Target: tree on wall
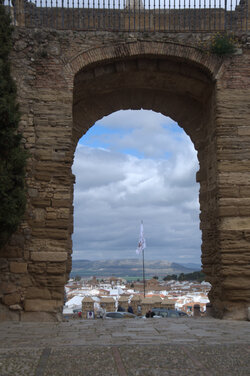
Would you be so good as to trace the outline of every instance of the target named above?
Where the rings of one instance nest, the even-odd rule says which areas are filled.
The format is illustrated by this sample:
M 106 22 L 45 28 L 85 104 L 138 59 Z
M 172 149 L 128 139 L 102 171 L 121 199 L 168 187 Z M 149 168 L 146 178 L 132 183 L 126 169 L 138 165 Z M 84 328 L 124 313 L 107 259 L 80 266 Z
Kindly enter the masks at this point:
M 9 54 L 12 47 L 12 40 L 11 36 L 12 32 L 11 20 L 3 4 L 3 0 L 0 0 L 0 249 L 4 246 L 10 237 L 12 233 L 16 231 L 24 213 L 26 204 L 25 181 L 25 168 L 27 156 L 27 152 L 23 148 L 21 143 L 22 139 L 22 135 L 17 131 L 20 116 L 16 102 L 16 87 L 10 72 Z

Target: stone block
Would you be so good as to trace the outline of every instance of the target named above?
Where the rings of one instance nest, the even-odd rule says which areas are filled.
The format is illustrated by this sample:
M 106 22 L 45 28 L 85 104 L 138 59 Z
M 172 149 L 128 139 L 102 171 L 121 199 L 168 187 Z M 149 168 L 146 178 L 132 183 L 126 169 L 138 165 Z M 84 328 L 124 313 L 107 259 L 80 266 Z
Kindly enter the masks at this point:
M 28 274 L 24 274 L 20 275 L 19 280 L 20 285 L 23 287 L 28 287 L 33 285 L 32 279 L 31 278 L 29 274 L 27 273 Z
M 238 299 L 241 299 L 242 301 L 242 297 L 240 297 L 240 293 L 241 293 L 245 290 L 247 290 L 249 293 L 249 276 L 248 278 L 244 278 L 239 272 L 238 276 L 232 276 L 232 275 L 225 278 L 224 279 L 222 282 L 222 287 L 228 290 L 238 290 L 237 295 Z M 232 291 L 229 292 L 232 293 Z
M 34 237 L 36 237 L 44 239 L 44 238 L 58 240 L 64 240 L 68 239 L 68 231 L 64 229 L 42 228 L 37 228 L 33 227 L 33 229 L 32 233 Z M 34 222 L 33 225 L 34 227 Z
M 250 168 L 250 161 L 248 160 L 238 160 L 236 161 L 220 161 L 218 164 L 218 171 L 223 172 L 248 172 Z
M 250 217 L 229 217 L 225 218 L 222 218 L 221 220 L 220 229 L 223 230 L 238 230 L 242 231 L 246 230 L 250 230 Z
M 238 207 L 234 206 L 222 206 L 218 208 L 218 216 L 221 217 L 231 217 L 235 215 L 235 216 L 239 215 L 239 211 Z
M 16 292 L 12 294 L 10 294 L 4 295 L 3 300 L 4 304 L 8 305 L 8 306 L 20 303 L 21 299 L 21 297 L 20 293 Z
M 238 208 L 239 212 L 239 215 L 242 216 L 250 216 L 250 206 L 242 206 Z
M 34 215 L 34 221 L 40 223 L 40 222 L 44 222 L 45 218 L 46 211 L 44 210 L 46 209 L 40 208 L 35 208 L 33 215 Z
M 49 262 L 62 262 L 66 261 L 68 256 L 67 253 L 68 252 L 47 252 L 41 251 L 43 252 L 31 252 L 31 260 L 33 261 L 42 262 L 40 261 Z
M 1 257 L 7 257 L 5 258 L 10 259 L 15 258 L 13 259 L 19 258 L 23 258 L 23 249 L 15 246 L 8 246 L 10 247 L 5 247 L 2 249 L 1 250 Z
M 220 198 L 219 201 L 219 205 L 228 206 L 244 206 L 242 207 L 250 206 L 250 198 L 246 198 L 239 197 L 235 198 Z
M 51 220 L 46 221 L 46 226 L 49 228 L 64 229 L 68 229 L 69 225 L 69 224 L 68 220 L 64 219 L 54 219 L 56 220 L 51 219 Z
M 33 198 L 32 200 L 32 204 L 36 207 L 41 207 L 41 208 L 45 207 L 50 206 L 50 199 L 38 198 Z
M 26 296 L 27 299 L 50 299 L 51 297 L 51 295 L 48 289 L 44 288 L 34 287 L 35 286 L 31 287 L 30 287 L 27 289 Z
M 9 306 L 10 310 L 15 311 L 21 311 L 22 309 L 22 308 L 19 304 L 16 304 Z
M 70 200 L 71 196 L 69 192 L 68 193 L 68 189 L 67 191 L 55 192 L 54 197 L 55 199 L 62 200 Z
M 51 175 L 49 174 L 41 173 L 37 173 L 36 172 L 35 177 L 37 180 L 49 182 L 51 179 Z
M 220 242 L 221 248 L 222 248 L 220 252 L 221 254 L 226 253 L 230 253 L 241 252 L 241 257 L 238 261 L 240 264 L 245 254 L 246 253 L 249 251 L 249 241 L 246 240 L 248 239 L 239 239 L 235 240 L 226 238 L 222 238 Z M 233 257 L 233 255 L 232 255 L 229 257 Z
M 58 218 L 67 219 L 68 219 L 70 214 L 70 210 L 67 208 L 62 208 L 58 210 Z
M 243 127 L 238 127 L 238 134 L 241 136 L 250 136 L 250 128 L 249 126 L 245 126 Z
M 48 265 L 47 268 L 47 273 L 50 274 L 62 274 L 66 272 L 66 264 L 61 262 L 62 263 L 54 263 L 56 262 L 53 263 Z
M 54 288 L 57 287 L 61 287 L 65 285 L 66 281 L 66 276 L 65 274 L 61 275 L 43 275 L 39 274 L 41 275 L 37 275 L 36 280 L 37 284 L 38 284 L 41 286 L 45 286 Z
M 246 171 L 244 172 L 224 172 L 219 174 L 218 177 L 218 181 L 220 185 L 246 185 L 246 184 L 250 185 L 250 177 L 248 172 Z
M 52 202 L 52 207 L 67 208 L 71 206 L 72 205 L 70 201 L 71 200 L 59 200 L 53 199 Z
M 10 262 L 10 272 L 15 273 L 27 273 L 27 263 L 19 262 Z
M 53 300 L 33 299 L 26 299 L 24 303 L 24 308 L 26 312 L 58 312 L 61 307 L 62 309 L 62 304 L 63 304 L 61 300 Z
M 46 217 L 47 220 L 56 220 L 57 216 L 57 214 L 54 210 L 54 212 L 47 212 Z
M 0 287 L 0 292 L 2 292 L 4 294 L 11 294 L 17 291 L 17 287 L 14 283 L 10 282 L 1 282 Z
M 64 297 L 64 291 L 61 292 L 52 290 L 51 293 L 51 295 L 52 299 L 59 300 L 63 301 Z
M 38 190 L 34 188 L 30 188 L 29 187 L 28 192 L 29 197 L 36 198 L 38 195 Z
M 41 274 L 43 274 L 45 272 L 46 268 L 46 263 L 44 262 L 32 262 L 34 263 L 29 263 L 28 267 L 28 271 L 31 273 L 35 273 L 36 275 Z
M 240 197 L 245 197 L 249 198 L 250 196 L 250 185 L 244 185 L 239 187 Z
M 221 186 L 219 189 L 219 197 L 228 198 L 235 198 L 239 197 L 239 187 L 237 186 Z
M 41 161 L 48 161 L 52 160 L 52 154 L 51 150 L 43 150 L 39 149 L 41 150 L 36 150 L 36 158 Z
M 27 322 L 56 322 L 61 321 L 60 316 L 61 315 L 57 313 L 39 312 L 21 312 L 20 315 L 20 321 Z

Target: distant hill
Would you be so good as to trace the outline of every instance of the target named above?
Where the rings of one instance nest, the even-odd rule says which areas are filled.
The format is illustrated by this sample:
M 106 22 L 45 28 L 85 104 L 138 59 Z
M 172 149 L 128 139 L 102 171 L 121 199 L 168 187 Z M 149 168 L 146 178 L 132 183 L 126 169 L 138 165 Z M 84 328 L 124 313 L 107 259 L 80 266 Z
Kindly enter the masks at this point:
M 195 271 L 199 271 L 201 270 L 201 266 L 200 264 L 192 263 L 182 263 L 181 265 L 187 268 L 193 269 Z
M 71 276 L 73 277 L 77 275 L 84 277 L 88 277 L 92 276 L 101 277 L 113 276 L 120 277 L 130 277 L 141 278 L 142 274 L 142 259 L 118 259 L 116 260 L 100 260 L 96 261 L 86 260 L 72 260 L 72 269 Z M 160 261 L 152 260 L 145 260 L 145 272 L 147 278 L 155 276 L 163 277 L 169 274 L 191 273 L 191 272 L 202 269 L 195 267 L 187 267 L 176 263 L 172 263 L 168 261 L 164 260 Z

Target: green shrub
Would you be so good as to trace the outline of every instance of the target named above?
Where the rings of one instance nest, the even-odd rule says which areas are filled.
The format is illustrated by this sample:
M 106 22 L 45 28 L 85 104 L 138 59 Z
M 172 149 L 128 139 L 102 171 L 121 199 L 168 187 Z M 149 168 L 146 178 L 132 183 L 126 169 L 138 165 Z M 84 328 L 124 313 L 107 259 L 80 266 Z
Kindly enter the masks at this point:
M 227 34 L 222 34 L 218 33 L 214 35 L 210 41 L 210 52 L 219 56 L 223 56 L 232 54 L 234 53 L 236 49 L 235 44 L 233 37 Z
M 217 33 L 208 39 L 201 41 L 198 42 L 197 47 L 201 52 L 204 52 L 209 54 L 213 54 L 218 56 L 221 57 L 229 55 L 234 54 L 236 50 L 236 46 L 237 40 L 231 35 L 223 33 Z
M 24 213 L 26 204 L 25 181 L 25 170 L 27 154 L 21 145 L 22 137 L 18 130 L 18 125 L 20 116 L 16 102 L 16 87 L 10 73 L 9 53 L 12 47 L 12 38 L 11 40 L 12 30 L 11 21 L 9 15 L 7 14 L 2 0 L 0 0 L 0 249 L 4 246 L 10 237 L 12 233 L 16 231 Z

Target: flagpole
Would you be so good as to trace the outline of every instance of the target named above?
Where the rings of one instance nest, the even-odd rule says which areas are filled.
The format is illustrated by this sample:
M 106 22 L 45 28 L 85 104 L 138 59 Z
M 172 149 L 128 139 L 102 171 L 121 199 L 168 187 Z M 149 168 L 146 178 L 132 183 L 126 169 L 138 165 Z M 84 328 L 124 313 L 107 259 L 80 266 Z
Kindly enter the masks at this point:
M 144 258 L 144 248 L 142 252 L 143 260 L 143 280 L 144 294 L 144 299 L 145 297 L 145 273 Z
M 145 244 L 144 233 L 143 235 L 143 247 L 142 251 L 143 265 L 143 281 L 144 295 L 144 299 L 145 297 L 145 269 L 144 254 Z M 141 224 L 143 227 L 143 220 L 141 220 Z
M 140 234 L 138 246 L 136 250 L 136 252 L 138 255 L 142 253 L 143 267 L 143 283 L 144 297 L 145 299 L 145 289 L 146 291 L 145 284 L 145 269 L 144 254 L 144 250 L 146 247 L 146 243 L 144 238 L 143 227 L 143 222 L 141 219 L 141 223 Z

